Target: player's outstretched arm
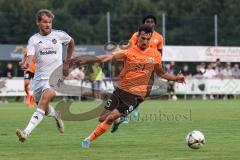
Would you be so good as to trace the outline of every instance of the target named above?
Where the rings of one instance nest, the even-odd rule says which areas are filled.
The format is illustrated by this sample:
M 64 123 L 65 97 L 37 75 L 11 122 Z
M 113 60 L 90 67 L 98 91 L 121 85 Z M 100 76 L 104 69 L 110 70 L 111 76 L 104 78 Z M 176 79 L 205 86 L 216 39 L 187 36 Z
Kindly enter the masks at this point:
M 113 59 L 124 59 L 126 55 L 125 55 L 124 51 L 118 51 L 116 52 L 111 53 L 113 54 L 108 54 L 96 56 L 86 55 L 78 56 L 73 58 L 67 59 L 66 60 L 64 63 L 63 68 L 63 75 L 66 76 L 68 75 L 68 69 L 70 64 L 73 63 L 80 63 L 82 66 L 82 64 L 97 63 L 102 63 L 110 61 Z
M 97 57 L 100 61 L 101 62 L 107 62 L 112 60 L 115 59 L 115 60 L 124 59 L 126 55 L 125 56 L 125 51 L 123 50 L 119 50 L 121 51 L 116 51 L 111 54 L 101 55 L 97 56 Z
M 106 55 L 93 56 L 89 55 L 91 56 L 85 55 L 79 56 L 69 59 L 64 62 L 64 65 L 68 65 L 72 63 L 88 64 L 91 63 L 99 63 L 106 62 L 110 61 L 113 57 L 113 55 L 112 54 L 108 54 Z
M 75 57 L 66 61 L 66 62 L 64 63 L 69 65 L 70 63 L 77 62 L 81 64 L 94 63 L 102 63 L 110 61 L 114 59 L 124 59 L 125 57 L 125 53 L 122 51 L 116 51 L 118 52 L 114 52 L 110 54 L 106 54 L 95 56 L 85 56 L 87 55 L 79 56 Z
M 174 81 L 180 83 L 185 83 L 185 79 L 183 75 L 181 74 L 175 75 L 171 75 L 165 72 L 165 70 L 163 69 L 161 64 L 157 64 L 156 66 L 155 64 L 155 71 L 158 76 L 165 79 L 169 81 Z
M 170 81 L 174 81 L 180 83 L 185 83 L 185 77 L 181 74 L 176 75 L 172 75 L 165 73 L 165 74 L 161 76 L 163 78 Z

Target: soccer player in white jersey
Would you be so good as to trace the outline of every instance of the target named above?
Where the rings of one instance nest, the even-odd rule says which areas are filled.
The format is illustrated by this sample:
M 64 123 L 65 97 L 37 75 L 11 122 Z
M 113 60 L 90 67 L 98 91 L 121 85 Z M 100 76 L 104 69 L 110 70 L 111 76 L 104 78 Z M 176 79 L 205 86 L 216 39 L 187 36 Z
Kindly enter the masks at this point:
M 52 21 L 54 17 L 51 11 L 46 9 L 42 9 L 37 12 L 36 17 L 36 23 L 40 30 L 39 33 L 34 34 L 28 41 L 27 50 L 27 58 L 24 64 L 23 63 L 23 68 L 28 68 L 31 64 L 33 58 L 35 57 L 36 63 L 36 70 L 32 84 L 32 88 L 34 92 L 34 96 L 37 104 L 37 109 L 33 114 L 26 128 L 22 131 L 19 129 L 16 130 L 16 134 L 21 142 L 25 141 L 32 131 L 43 119 L 44 115 L 55 118 L 57 125 L 58 129 L 62 134 L 64 131 L 64 125 L 60 117 L 60 113 L 57 111 L 49 104 L 51 100 L 56 94 L 54 90 L 49 86 L 49 78 L 51 74 L 56 68 L 62 64 L 62 44 L 68 45 L 67 49 L 67 53 L 66 60 L 70 59 L 74 50 L 75 45 L 73 39 L 66 33 L 62 31 L 52 29 Z

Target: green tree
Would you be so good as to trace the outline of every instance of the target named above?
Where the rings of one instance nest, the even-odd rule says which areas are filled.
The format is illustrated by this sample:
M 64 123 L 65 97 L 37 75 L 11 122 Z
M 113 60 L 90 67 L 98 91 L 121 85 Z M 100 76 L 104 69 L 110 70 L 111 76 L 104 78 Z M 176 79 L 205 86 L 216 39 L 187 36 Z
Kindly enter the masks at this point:
M 35 14 L 39 9 L 43 8 L 47 8 L 47 0 L 38 1 L 34 1 L 34 4 L 32 0 L 12 0 L 10 4 L 8 0 L 3 0 L 0 9 L 1 10 L 0 15 L 1 19 L 0 23 L 1 43 L 11 43 L 22 44 L 27 42 L 27 40 L 32 33 L 36 32 L 35 21 Z

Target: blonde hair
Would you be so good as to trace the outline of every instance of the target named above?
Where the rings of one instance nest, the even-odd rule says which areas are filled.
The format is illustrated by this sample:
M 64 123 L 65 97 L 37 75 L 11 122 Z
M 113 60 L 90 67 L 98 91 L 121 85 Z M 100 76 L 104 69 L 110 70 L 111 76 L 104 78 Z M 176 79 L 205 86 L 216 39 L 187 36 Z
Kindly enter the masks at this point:
M 36 19 L 37 21 L 41 21 L 42 17 L 45 16 L 49 17 L 53 19 L 54 19 L 54 14 L 52 13 L 53 12 L 47 9 L 42 9 L 38 11 L 36 15 Z

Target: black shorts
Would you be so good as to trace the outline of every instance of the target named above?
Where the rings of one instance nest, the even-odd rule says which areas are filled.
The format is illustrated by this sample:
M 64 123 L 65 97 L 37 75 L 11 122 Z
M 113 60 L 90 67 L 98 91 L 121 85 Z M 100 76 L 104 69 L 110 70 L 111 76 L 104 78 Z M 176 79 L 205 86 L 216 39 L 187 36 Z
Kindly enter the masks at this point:
M 112 111 L 113 110 L 116 108 L 121 114 L 125 116 L 132 112 L 135 108 L 139 106 L 139 104 L 143 101 L 142 97 L 138 96 L 139 95 L 134 95 L 118 88 L 116 88 L 112 95 L 110 97 L 107 101 L 105 105 L 105 109 Z
M 25 71 L 24 74 L 24 79 L 29 79 L 29 80 L 34 78 L 34 73 L 33 73 L 29 71 Z

